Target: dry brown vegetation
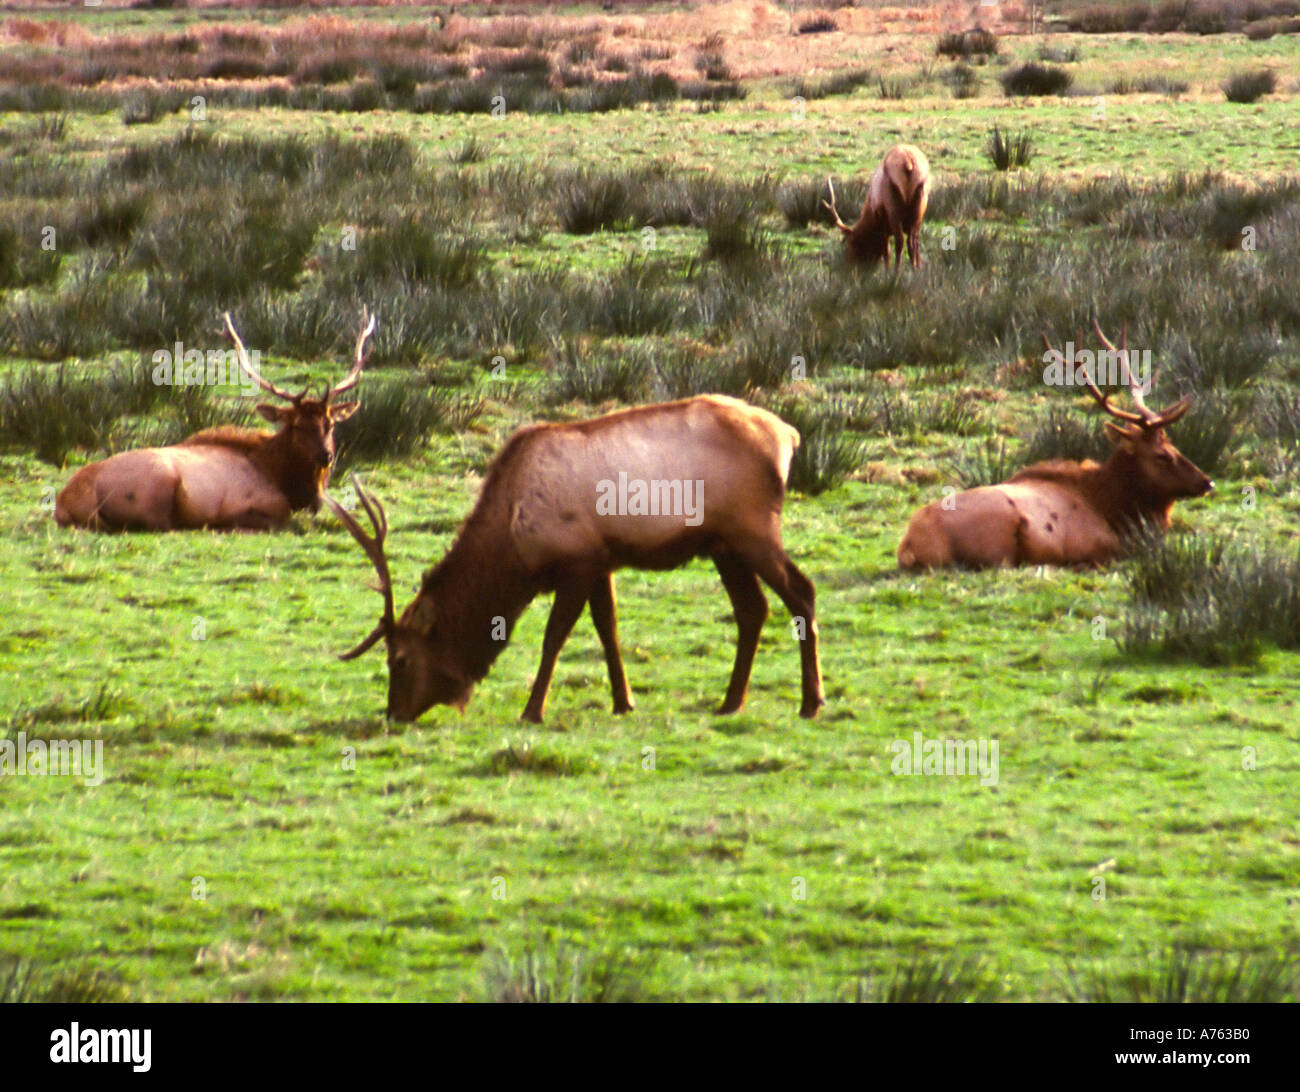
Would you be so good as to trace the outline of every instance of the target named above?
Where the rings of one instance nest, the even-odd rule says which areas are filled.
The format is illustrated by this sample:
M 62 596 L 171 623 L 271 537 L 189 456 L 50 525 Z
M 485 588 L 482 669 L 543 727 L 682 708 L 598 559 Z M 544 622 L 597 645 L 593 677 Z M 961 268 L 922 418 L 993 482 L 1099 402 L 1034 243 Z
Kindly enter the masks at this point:
M 0 52 L 0 82 L 56 81 L 73 86 L 103 85 L 122 80 L 279 80 L 291 83 L 340 83 L 373 75 L 376 68 L 401 69 L 416 82 L 497 71 L 548 68 L 555 88 L 611 78 L 634 69 L 689 80 L 702 76 L 701 58 L 717 54 L 726 79 L 816 74 L 853 64 L 863 49 L 863 37 L 906 32 L 925 34 L 964 28 L 975 22 L 1002 31 L 1018 28 L 1024 9 L 1015 2 L 988 9 L 955 0 L 915 9 L 903 6 L 840 8 L 833 13 L 837 32 L 802 34 L 798 28 L 816 9 L 794 11 L 763 1 L 735 0 L 677 11 L 584 16 L 508 15 L 470 18 L 455 14 L 404 24 L 358 21 L 330 13 L 289 18 L 276 26 L 207 24 L 161 33 L 97 33 L 80 24 L 15 17 L 0 23 L 0 42 L 17 46 Z

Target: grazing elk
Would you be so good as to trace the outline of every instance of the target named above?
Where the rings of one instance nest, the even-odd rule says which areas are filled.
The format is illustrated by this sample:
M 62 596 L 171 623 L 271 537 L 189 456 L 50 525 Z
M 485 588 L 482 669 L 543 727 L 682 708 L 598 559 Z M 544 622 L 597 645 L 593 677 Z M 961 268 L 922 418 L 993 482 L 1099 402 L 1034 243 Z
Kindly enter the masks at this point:
M 822 201 L 843 234 L 847 258 L 856 262 L 870 264 L 888 260 L 890 237 L 894 240 L 894 268 L 899 268 L 905 238 L 911 264 L 915 269 L 921 266 L 919 233 L 928 203 L 930 187 L 929 165 L 923 153 L 914 145 L 900 144 L 889 150 L 873 174 L 859 219 L 853 226 L 843 222 L 836 209 L 833 183 L 828 179 L 830 202 Z
M 357 386 L 363 364 L 365 343 L 376 327 L 373 315 L 356 340 L 354 366 L 345 378 L 318 399 L 283 391 L 261 377 L 250 365 L 246 351 L 227 313 L 225 319 L 241 369 L 264 389 L 289 405 L 260 404 L 255 408 L 262 417 L 281 426 L 275 433 L 227 425 L 200 431 L 177 445 L 124 452 L 81 468 L 56 498 L 55 519 L 62 526 L 76 526 L 95 530 L 270 529 L 283 525 L 294 511 L 308 508 L 316 512 L 334 457 L 333 426 L 355 413 L 358 402 L 331 403 L 331 399 Z
M 1182 417 L 1190 407 L 1189 396 L 1158 412 L 1147 408 L 1142 387 L 1134 381 L 1128 366 L 1126 327 L 1117 350 L 1094 321 L 1094 329 L 1129 386 L 1136 413 L 1115 407 L 1083 368 L 1078 374 L 1096 402 L 1119 423 L 1107 421 L 1104 428 L 1116 448 L 1105 464 L 1059 460 L 1032 464 L 1001 484 L 972 489 L 925 506 L 912 517 L 898 550 L 899 568 L 915 570 L 952 566 L 978 568 L 1030 564 L 1100 566 L 1123 554 L 1125 536 L 1145 526 L 1167 530 L 1174 500 L 1205 495 L 1214 487 L 1212 481 L 1170 443 L 1163 429 Z M 1049 354 L 1056 353 L 1044 337 Z
M 586 421 L 528 426 L 512 435 L 489 468 L 476 505 L 443 560 L 425 574 L 419 593 L 398 620 L 384 545 L 388 525 L 382 506 L 352 482 L 376 532 L 371 537 L 332 497 L 325 498 L 374 564 L 384 601 L 383 618 L 370 635 L 341 659 L 353 659 L 384 638 L 389 662 L 388 718 L 411 721 L 437 702 L 464 709 L 477 682 L 486 676 L 526 606 L 542 592 L 554 591 L 537 674 L 522 719 L 540 723 L 558 653 L 587 604 L 607 662 L 615 714 L 634 708 L 618 648 L 613 571 L 621 567 L 669 570 L 699 555 L 712 558 L 733 605 L 738 635 L 733 671 L 720 713 L 736 712 L 743 705 L 761 629 L 769 609 L 759 579 L 775 590 L 795 618 L 801 653 L 801 716 L 814 717 L 823 703 L 813 585 L 787 556 L 782 544 L 780 520 L 790 462 L 800 439 L 796 430 L 772 414 L 732 398 L 710 395 L 630 409 Z

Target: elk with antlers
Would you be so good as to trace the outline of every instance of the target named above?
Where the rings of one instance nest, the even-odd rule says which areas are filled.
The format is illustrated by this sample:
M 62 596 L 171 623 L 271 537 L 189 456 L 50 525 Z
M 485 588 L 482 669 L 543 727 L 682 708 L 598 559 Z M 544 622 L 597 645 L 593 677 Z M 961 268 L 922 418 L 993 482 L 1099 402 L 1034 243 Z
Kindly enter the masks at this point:
M 1146 406 L 1144 387 L 1135 382 L 1129 367 L 1126 326 L 1118 349 L 1107 339 L 1094 319 L 1094 331 L 1117 362 L 1136 409 L 1130 411 L 1116 407 L 1083 367 L 1078 374 L 1089 393 L 1114 420 L 1104 426 L 1115 449 L 1105 464 L 1059 460 L 1032 464 L 1001 484 L 972 489 L 925 506 L 912 517 L 898 550 L 898 565 L 908 571 L 953 566 L 977 568 L 1030 564 L 1102 566 L 1123 553 L 1126 537 L 1143 526 L 1166 531 L 1175 500 L 1203 496 L 1214 487 L 1210 479 L 1172 445 L 1164 431 L 1191 408 L 1188 396 L 1157 412 Z M 1049 354 L 1064 359 L 1043 336 Z
M 397 618 L 385 548 L 387 521 L 382 506 L 353 482 L 376 533 L 369 535 L 332 497 L 326 499 L 378 571 L 385 606 L 380 623 L 344 660 L 359 656 L 383 638 L 389 665 L 387 717 L 408 722 L 438 703 L 464 708 L 476 683 L 486 675 L 527 605 L 540 593 L 555 592 L 538 671 L 522 718 L 540 723 L 558 653 L 588 604 L 606 661 L 616 714 L 633 708 L 618 646 L 613 572 L 620 567 L 667 570 L 702 555 L 712 558 L 734 608 L 739 637 L 730 683 L 719 713 L 736 712 L 743 705 L 760 632 L 769 609 L 759 579 L 774 589 L 794 616 L 801 654 L 801 716 L 814 717 L 823 702 L 812 584 L 791 561 L 782 545 L 780 519 L 790 462 L 799 441 L 798 431 L 768 412 L 731 398 L 708 395 L 671 403 L 634 408 L 587 421 L 526 426 L 511 437 L 488 470 L 478 501 L 443 560 L 426 574 L 416 599 Z M 670 502 L 688 491 L 694 499 L 685 511 Z M 639 497 L 643 503 L 611 504 L 614 495 Z
M 833 182 L 828 179 L 830 202 L 823 201 L 844 237 L 846 255 L 851 261 L 870 264 L 888 260 L 890 237 L 894 242 L 894 268 L 899 268 L 905 239 L 911 266 L 920 268 L 920 229 L 929 200 L 930 182 L 929 164 L 923 153 L 916 146 L 901 144 L 889 150 L 873 174 L 859 219 L 855 224 L 845 224 L 836 208 Z
M 365 343 L 376 327 L 371 315 L 356 340 L 354 366 L 341 383 L 327 387 L 320 399 L 308 397 L 306 388 L 296 396 L 273 385 L 254 370 L 228 313 L 224 318 L 242 370 L 262 388 L 288 405 L 260 404 L 255 408 L 262 417 L 281 426 L 275 433 L 232 426 L 217 427 L 198 432 L 177 445 L 124 452 L 81 468 L 56 498 L 55 519 L 62 526 L 76 526 L 95 530 L 270 529 L 282 526 L 295 510 L 317 510 L 334 456 L 333 426 L 355 413 L 358 402 L 331 403 L 333 398 L 357 386 L 364 361 Z

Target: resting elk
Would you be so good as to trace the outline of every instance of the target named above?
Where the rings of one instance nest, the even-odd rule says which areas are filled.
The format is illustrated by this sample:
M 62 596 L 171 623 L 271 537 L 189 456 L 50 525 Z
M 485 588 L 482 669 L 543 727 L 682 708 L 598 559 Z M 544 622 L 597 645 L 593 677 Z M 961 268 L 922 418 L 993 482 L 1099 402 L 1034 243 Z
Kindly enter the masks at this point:
M 172 446 L 124 452 L 81 468 L 57 497 L 54 517 L 61 526 L 76 526 L 95 530 L 270 529 L 282 526 L 297 509 L 317 510 L 334 456 L 333 425 L 350 417 L 358 407 L 358 402 L 331 403 L 333 398 L 357 386 L 364 361 L 364 345 L 376 326 L 372 315 L 356 340 L 354 367 L 340 383 L 327 387 L 320 399 L 308 397 L 306 388 L 296 396 L 273 385 L 255 371 L 228 314 L 224 317 L 241 368 L 261 387 L 288 405 L 260 404 L 255 408 L 262 417 L 281 426 L 275 433 L 229 425 L 203 430 Z
M 1202 496 L 1214 487 L 1210 479 L 1170 443 L 1164 430 L 1191 408 L 1188 396 L 1157 412 L 1146 406 L 1143 389 L 1129 371 L 1126 327 L 1117 350 L 1094 321 L 1094 331 L 1115 359 L 1130 390 L 1135 412 L 1116 408 L 1083 368 L 1077 373 L 1092 396 L 1116 421 L 1107 421 L 1104 427 L 1115 448 L 1106 463 L 1051 461 L 1033 464 L 999 485 L 972 489 L 924 507 L 913 516 L 898 549 L 898 566 L 909 571 L 954 566 L 977 568 L 1037 564 L 1102 566 L 1123 553 L 1125 537 L 1143 526 L 1167 530 L 1174 500 Z M 1056 352 L 1043 337 L 1049 353 Z
M 676 402 L 633 408 L 586 421 L 526 426 L 513 434 L 490 466 L 475 506 L 443 560 L 425 574 L 418 595 L 397 619 L 385 549 L 387 521 L 382 505 L 352 481 L 375 532 L 370 536 L 332 497 L 325 498 L 371 560 L 380 578 L 384 614 L 371 634 L 341 659 L 358 657 L 383 637 L 389 665 L 387 716 L 411 722 L 436 703 L 465 708 L 475 684 L 486 676 L 526 606 L 539 594 L 554 591 L 536 677 L 522 717 L 540 723 L 558 653 L 587 605 L 603 649 L 617 714 L 634 708 L 618 647 L 613 573 L 617 568 L 671 569 L 701 555 L 712 558 L 733 606 L 738 635 L 733 671 L 719 714 L 742 708 L 767 606 L 759 579 L 773 589 L 795 617 L 801 656 L 801 716 L 814 717 L 823 703 L 813 585 L 787 556 L 782 544 L 780 520 L 790 463 L 800 438 L 796 430 L 771 413 L 729 397 L 706 395 Z
M 828 179 L 830 202 L 822 201 L 843 234 L 847 257 L 854 262 L 873 264 L 888 260 L 890 237 L 894 242 L 894 268 L 899 268 L 905 238 L 911 266 L 920 268 L 920 229 L 929 200 L 930 178 L 928 161 L 920 149 L 912 145 L 900 144 L 889 150 L 873 174 L 859 219 L 852 226 L 843 222 L 836 209 L 833 183 Z

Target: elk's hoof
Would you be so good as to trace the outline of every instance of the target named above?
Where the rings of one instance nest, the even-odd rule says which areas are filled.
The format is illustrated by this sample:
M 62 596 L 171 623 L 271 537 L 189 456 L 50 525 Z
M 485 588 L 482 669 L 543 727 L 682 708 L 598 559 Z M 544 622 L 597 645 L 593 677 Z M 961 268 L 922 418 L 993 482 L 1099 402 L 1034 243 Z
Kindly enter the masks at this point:
M 799 715 L 803 718 L 808 719 L 815 719 L 825 702 L 820 699 L 814 703 L 806 703 L 801 706 Z
M 634 703 L 629 700 L 624 702 L 615 702 L 612 711 L 615 715 L 622 715 L 632 712 L 635 708 Z

